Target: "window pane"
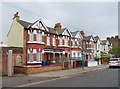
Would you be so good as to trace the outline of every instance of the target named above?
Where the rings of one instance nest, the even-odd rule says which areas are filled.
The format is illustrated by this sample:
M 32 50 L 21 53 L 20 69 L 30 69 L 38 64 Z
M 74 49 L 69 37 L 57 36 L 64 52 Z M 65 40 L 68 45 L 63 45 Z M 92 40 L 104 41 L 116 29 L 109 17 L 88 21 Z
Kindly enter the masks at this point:
M 33 62 L 33 55 L 34 54 L 30 53 L 30 62 Z

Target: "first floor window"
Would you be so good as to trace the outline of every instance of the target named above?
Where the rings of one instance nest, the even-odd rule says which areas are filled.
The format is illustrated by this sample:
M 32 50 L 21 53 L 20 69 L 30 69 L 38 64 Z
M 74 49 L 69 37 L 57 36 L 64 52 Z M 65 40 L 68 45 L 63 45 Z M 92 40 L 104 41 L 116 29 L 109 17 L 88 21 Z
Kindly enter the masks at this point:
M 33 34 L 31 32 L 30 37 L 30 42 L 33 42 Z
M 42 42 L 42 34 L 41 33 L 37 33 L 37 42 Z
M 47 45 L 50 45 L 50 37 L 47 37 Z
M 60 45 L 62 45 L 62 38 L 60 38 L 60 39 L 59 42 L 60 40 Z
M 37 56 L 37 62 L 42 62 L 42 52 L 37 52 L 36 58 Z
M 57 45 L 56 44 L 56 41 L 54 37 L 53 39 L 53 46 Z
M 69 40 L 65 39 L 65 45 L 68 46 L 68 41 Z

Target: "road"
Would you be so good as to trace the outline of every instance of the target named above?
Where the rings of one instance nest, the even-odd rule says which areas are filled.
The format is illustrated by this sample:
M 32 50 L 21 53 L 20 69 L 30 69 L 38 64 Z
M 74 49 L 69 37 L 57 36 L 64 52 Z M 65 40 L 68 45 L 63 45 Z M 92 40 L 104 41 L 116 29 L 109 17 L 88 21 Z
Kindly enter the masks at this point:
M 82 74 L 79 74 L 65 77 L 55 78 L 32 78 L 28 80 L 31 80 L 26 83 L 23 80 L 22 82 L 18 82 L 14 83 L 14 86 L 21 87 L 118 87 L 118 69 L 114 68 L 116 69 L 111 68 L 113 69 L 106 68 L 108 69 L 104 69 L 95 71 Z M 11 85 L 8 83 L 7 84 L 7 80 L 3 80 L 3 87 L 6 87 L 13 86 Z M 11 83 L 12 85 L 12 81 L 11 79 Z M 13 81 L 15 82 L 14 79 Z

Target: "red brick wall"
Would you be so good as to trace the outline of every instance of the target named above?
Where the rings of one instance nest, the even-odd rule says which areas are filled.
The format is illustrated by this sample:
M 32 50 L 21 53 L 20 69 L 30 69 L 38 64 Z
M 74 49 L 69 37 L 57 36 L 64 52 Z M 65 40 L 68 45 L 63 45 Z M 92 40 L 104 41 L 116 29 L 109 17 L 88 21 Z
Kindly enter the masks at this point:
M 16 57 L 17 55 L 21 55 L 23 59 L 23 49 L 22 48 L 10 47 L 3 47 L 1 52 L 0 53 L 2 57 L 1 56 L 2 60 L 1 58 L 0 63 L 1 64 L 3 65 L 1 67 L 3 68 L 0 68 L 0 73 L 3 75 L 8 75 L 8 63 L 7 65 L 8 59 L 8 55 L 7 54 L 8 50 L 11 50 L 9 49 L 13 50 L 13 55 L 12 56 L 13 60 L 13 64 L 11 65 L 15 66 L 16 64 Z M 14 66 L 13 69 L 14 71 Z
M 57 65 L 59 66 L 48 66 L 35 68 L 34 67 L 32 68 L 18 67 L 14 67 L 15 71 L 15 72 L 19 72 L 27 74 L 31 74 L 38 73 L 46 71 L 51 71 L 62 70 L 62 68 L 63 70 L 62 65 Z

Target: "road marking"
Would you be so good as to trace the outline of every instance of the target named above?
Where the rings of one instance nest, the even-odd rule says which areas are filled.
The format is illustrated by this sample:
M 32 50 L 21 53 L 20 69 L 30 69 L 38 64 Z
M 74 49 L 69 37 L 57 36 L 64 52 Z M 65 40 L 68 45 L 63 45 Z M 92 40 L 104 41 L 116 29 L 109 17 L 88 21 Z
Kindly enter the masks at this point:
M 74 74 L 79 75 L 78 73 L 72 73 L 71 76 L 69 76 L 71 75 L 63 76 L 59 78 L 52 79 L 43 81 L 32 83 L 22 85 L 16 86 L 14 87 L 24 87 L 34 85 L 43 83 L 56 80 L 64 78 L 68 78 L 72 76 L 72 75 L 76 75 Z M 91 72 L 102 69 L 105 69 L 103 68 L 97 68 L 99 69 L 94 69 L 90 71 L 87 71 L 87 70 L 79 74 L 82 75 L 82 73 L 86 73 Z
M 34 85 L 43 83 L 56 80 L 64 78 L 69 78 L 71 76 L 65 76 L 63 77 L 58 78 L 47 80 L 38 82 L 26 84 L 18 86 L 14 86 L 17 87 L 24 87 Z

